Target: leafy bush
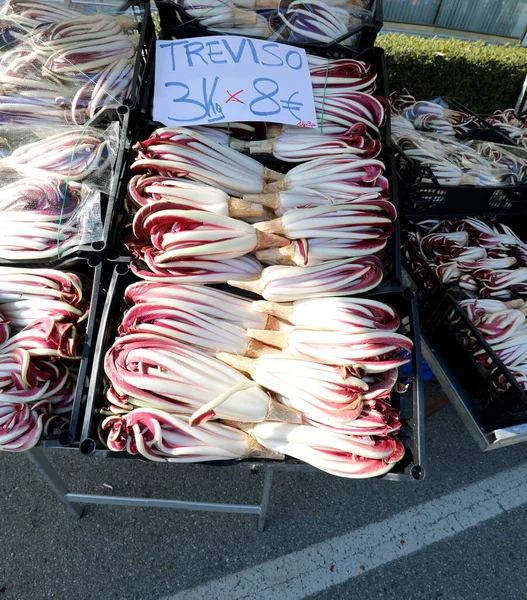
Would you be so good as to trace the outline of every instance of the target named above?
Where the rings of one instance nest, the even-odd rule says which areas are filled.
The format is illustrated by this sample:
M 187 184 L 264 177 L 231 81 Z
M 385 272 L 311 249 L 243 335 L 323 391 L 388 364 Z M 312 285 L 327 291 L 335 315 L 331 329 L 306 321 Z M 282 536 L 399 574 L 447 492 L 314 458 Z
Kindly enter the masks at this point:
M 425 100 L 437 96 L 452 96 L 457 98 L 469 108 L 480 114 L 491 114 L 494 110 L 514 107 L 520 92 L 527 70 L 527 48 L 517 45 L 501 45 L 440 38 L 427 38 L 402 34 L 386 34 L 377 36 L 377 44 L 385 49 L 390 86 L 391 90 L 399 91 L 405 87 L 419 100 Z

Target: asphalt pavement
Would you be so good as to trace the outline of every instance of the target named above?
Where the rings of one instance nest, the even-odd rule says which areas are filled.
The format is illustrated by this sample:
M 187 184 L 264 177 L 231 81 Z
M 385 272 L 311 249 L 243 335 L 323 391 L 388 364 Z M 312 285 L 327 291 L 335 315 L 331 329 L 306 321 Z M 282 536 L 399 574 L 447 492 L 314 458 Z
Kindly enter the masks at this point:
M 523 599 L 527 598 L 527 560 L 524 549 L 527 530 L 527 447 L 520 445 L 482 454 L 451 407 L 446 407 L 426 421 L 426 480 L 414 483 L 345 480 L 320 473 L 277 473 L 274 477 L 266 531 L 257 533 L 256 516 L 90 505 L 81 520 L 73 519 L 24 455 L 0 454 L 0 600 L 52 599 L 67 600 L 210 600 L 315 598 L 319 600 L 361 599 Z M 222 502 L 259 503 L 263 475 L 247 471 L 84 457 L 74 452 L 49 450 L 47 455 L 68 483 L 71 491 Z M 427 399 L 439 393 L 437 386 L 427 385 Z

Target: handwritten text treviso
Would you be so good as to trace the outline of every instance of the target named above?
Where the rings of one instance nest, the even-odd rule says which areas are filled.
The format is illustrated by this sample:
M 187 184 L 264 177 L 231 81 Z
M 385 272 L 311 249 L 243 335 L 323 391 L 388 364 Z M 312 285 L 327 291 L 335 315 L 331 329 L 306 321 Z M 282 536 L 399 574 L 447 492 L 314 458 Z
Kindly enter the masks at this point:
M 305 50 L 282 44 L 238 36 L 212 36 L 180 40 L 157 42 L 155 86 L 153 118 L 169 126 L 179 126 L 244 121 L 265 121 L 311 127 L 316 127 L 316 115 L 310 76 Z

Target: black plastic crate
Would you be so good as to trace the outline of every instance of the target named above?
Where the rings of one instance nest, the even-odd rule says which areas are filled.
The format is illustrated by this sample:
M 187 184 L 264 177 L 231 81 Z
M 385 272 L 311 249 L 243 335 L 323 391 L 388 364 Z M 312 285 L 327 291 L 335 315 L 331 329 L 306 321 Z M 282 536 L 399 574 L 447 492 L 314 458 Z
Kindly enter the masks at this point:
M 145 0 L 127 0 L 115 12 L 120 13 L 125 13 L 129 11 L 140 18 L 137 29 L 139 38 L 134 68 L 130 98 L 117 108 L 109 106 L 102 109 L 92 121 L 90 125 L 104 127 L 114 121 L 119 121 L 120 125 L 119 143 L 116 152 L 116 157 L 112 169 L 113 173 L 109 191 L 101 193 L 101 215 L 103 226 L 103 240 L 82 245 L 77 248 L 72 248 L 61 253 L 61 258 L 39 260 L 14 260 L 0 259 L 0 265 L 9 266 L 22 266 L 37 267 L 41 266 L 54 267 L 60 266 L 64 260 L 76 256 L 86 256 L 104 252 L 107 248 L 119 185 L 119 181 L 122 176 L 123 162 L 127 144 L 129 129 L 140 114 L 141 101 L 146 91 L 148 76 L 150 72 L 148 65 L 155 55 L 155 29 L 151 14 L 150 2 Z
M 446 293 L 445 287 L 422 255 L 415 244 L 410 241 L 407 232 L 403 230 L 402 251 L 403 261 L 406 269 L 416 285 L 416 292 L 418 297 L 419 305 L 420 321 L 423 329 L 430 318 L 432 318 L 435 311 L 435 305 L 443 300 Z
M 399 313 L 402 320 L 408 322 L 410 336 L 415 345 L 412 354 L 412 374 L 407 378 L 408 390 L 401 394 L 393 391 L 391 404 L 401 412 L 402 427 L 399 436 L 406 449 L 406 456 L 383 479 L 402 480 L 419 480 L 424 478 L 424 447 L 423 396 L 421 372 L 421 363 L 420 332 L 416 298 L 411 290 L 396 286 L 380 286 L 375 290 L 368 292 L 367 297 L 374 297 L 393 306 Z M 122 261 L 115 264 L 113 274 L 108 288 L 95 349 L 95 355 L 81 436 L 80 448 L 83 453 L 114 458 L 137 458 L 126 454 L 107 451 L 98 439 L 97 429 L 101 418 L 98 412 L 106 403 L 105 390 L 104 356 L 118 335 L 117 330 L 126 307 L 124 300 L 124 291 L 127 286 L 139 279 L 131 272 L 129 261 Z M 288 458 L 284 461 L 260 460 L 249 459 L 242 461 L 213 461 L 209 463 L 196 463 L 214 466 L 245 466 L 249 465 L 253 468 L 268 466 L 296 470 L 315 469 L 295 459 Z M 222 289 L 258 300 L 258 296 L 226 286 L 216 286 Z
M 459 289 L 453 288 L 448 289 L 442 284 L 414 244 L 405 239 L 404 257 L 406 266 L 417 289 L 418 294 L 421 329 L 424 336 L 433 345 L 434 350 L 449 367 L 457 378 L 463 390 L 463 398 L 484 430 L 489 431 L 502 427 L 506 427 L 527 422 L 527 393 L 523 391 L 512 374 L 497 356 L 461 307 L 458 302 L 469 298 L 468 294 Z M 496 366 L 495 373 L 481 366 L 474 357 L 474 353 L 481 350 L 485 352 Z M 495 382 L 497 377 L 502 377 L 508 389 L 498 389 Z
M 190 16 L 184 8 L 172 0 L 155 0 L 160 19 L 161 33 L 160 39 L 178 39 L 209 36 L 214 35 L 222 35 L 221 32 L 215 31 L 201 25 L 196 18 Z M 384 25 L 383 6 L 383 0 L 374 0 L 370 9 L 374 15 L 371 23 L 365 24 L 350 31 L 346 34 L 330 43 L 302 42 L 279 42 L 295 46 L 307 48 L 342 47 L 360 49 L 374 46 L 378 34 Z M 358 39 L 354 46 L 342 46 L 342 42 L 356 35 Z
M 100 319 L 103 303 L 99 302 L 101 295 L 101 288 L 103 265 L 101 256 L 94 255 L 88 258 L 84 257 L 71 258 L 63 263 L 58 270 L 80 274 L 88 278 L 92 284 L 90 299 L 90 312 L 85 324 L 84 342 L 81 359 L 78 364 L 78 373 L 71 415 L 69 428 L 61 432 L 57 438 L 40 439 L 38 446 L 45 447 L 71 447 L 79 440 L 81 424 L 84 417 L 84 407 L 94 355 L 95 339 L 98 331 L 97 324 Z
M 133 126 L 135 120 L 143 116 L 145 95 L 149 89 L 148 84 L 151 73 L 151 69 L 150 65 L 155 63 L 156 37 L 155 26 L 151 12 L 151 5 L 149 0 L 128 0 L 119 8 L 119 12 L 125 12 L 130 9 L 140 20 L 138 27 L 139 39 L 136 58 L 134 66 L 133 82 L 130 94 L 130 98 L 124 101 L 124 105 L 130 108 L 131 116 L 129 125 Z
M 419 163 L 411 158 L 400 148 L 394 144 L 395 161 L 400 185 L 400 201 L 402 213 L 406 216 L 421 215 L 456 215 L 460 216 L 493 215 L 524 215 L 527 211 L 527 186 L 523 185 L 491 187 L 481 187 L 465 185 L 453 186 L 445 186 L 440 184 L 430 168 Z
M 468 134 L 462 138 L 466 141 L 473 140 L 483 141 L 506 145 L 513 147 L 517 147 L 513 140 L 498 128 L 487 123 L 485 128 L 478 129 Z
M 118 8 L 117 13 L 124 13 L 130 10 L 135 14 L 141 17 L 138 27 L 139 38 L 137 55 L 135 62 L 130 99 L 124 101 L 123 105 L 116 107 L 104 107 L 90 123 L 95 127 L 105 127 L 114 121 L 118 121 L 120 125 L 119 139 L 112 171 L 111 183 L 107 192 L 101 192 L 101 217 L 103 229 L 103 240 L 81 245 L 62 252 L 60 257 L 40 260 L 10 260 L 0 258 L 0 265 L 7 266 L 15 266 L 60 268 L 64 261 L 77 256 L 88 256 L 105 252 L 108 248 L 108 243 L 116 208 L 116 202 L 123 173 L 125 153 L 128 149 L 129 129 L 140 114 L 141 101 L 146 91 L 149 72 L 148 65 L 154 59 L 156 38 L 154 24 L 151 16 L 150 2 L 142 0 L 128 0 Z
M 456 133 L 456 137 L 463 140 L 468 139 L 480 139 L 478 136 L 482 130 L 486 130 L 489 129 L 489 125 L 483 118 L 472 111 L 458 100 L 458 99 L 447 96 L 443 97 L 439 97 L 431 101 L 436 102 L 442 107 L 467 114 L 471 119 L 469 126 L 469 131 L 465 133 Z
M 441 97 L 441 104 L 448 108 L 462 112 L 472 117 L 472 122 L 468 132 L 458 135 L 459 139 L 466 141 L 471 140 L 476 140 L 485 141 L 509 145 L 516 145 L 508 136 L 497 127 L 488 123 L 485 118 L 475 113 L 463 104 L 459 99 L 450 97 Z
M 409 157 L 397 144 L 393 143 L 400 186 L 401 211 L 407 216 L 427 214 L 446 215 L 497 215 L 524 214 L 527 195 L 527 185 L 510 186 L 480 187 L 467 185 L 445 186 L 440 184 L 430 168 Z M 456 137 L 462 141 L 477 140 L 506 144 L 510 144 L 510 139 L 488 124 L 485 119 L 471 111 L 458 100 L 450 97 L 437 98 L 441 106 L 468 114 L 473 119 L 469 131 Z
M 506 129 L 501 128 L 499 125 L 490 125 L 489 123 L 488 127 L 491 128 L 489 133 L 487 137 L 479 137 L 475 138 L 475 139 L 503 144 L 508 145 L 514 147 L 518 147 L 523 148 L 523 146 L 512 138 L 509 135 Z

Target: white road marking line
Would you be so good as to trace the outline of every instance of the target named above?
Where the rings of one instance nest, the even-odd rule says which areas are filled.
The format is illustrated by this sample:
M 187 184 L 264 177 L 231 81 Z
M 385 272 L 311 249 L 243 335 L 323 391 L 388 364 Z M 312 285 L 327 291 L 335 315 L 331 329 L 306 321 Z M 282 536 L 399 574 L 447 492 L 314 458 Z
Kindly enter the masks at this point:
M 358 529 L 342 536 L 334 537 L 306 548 L 165 598 L 165 600 L 281 600 L 298 600 L 341 583 L 448 538 L 527 503 L 527 464 L 490 477 L 454 492 L 404 511 L 384 520 Z M 389 483 L 386 488 L 389 494 Z

